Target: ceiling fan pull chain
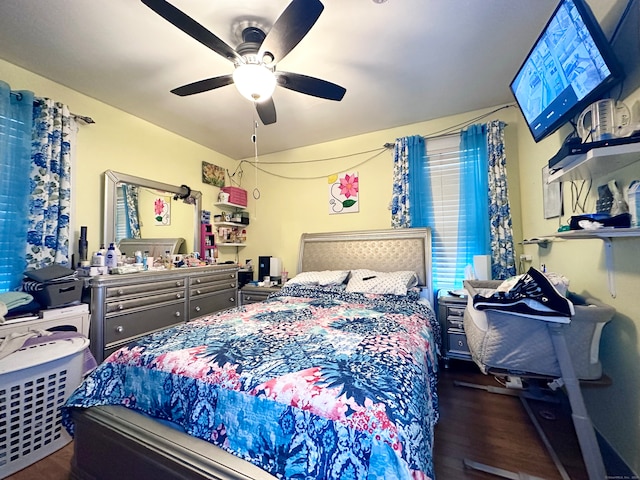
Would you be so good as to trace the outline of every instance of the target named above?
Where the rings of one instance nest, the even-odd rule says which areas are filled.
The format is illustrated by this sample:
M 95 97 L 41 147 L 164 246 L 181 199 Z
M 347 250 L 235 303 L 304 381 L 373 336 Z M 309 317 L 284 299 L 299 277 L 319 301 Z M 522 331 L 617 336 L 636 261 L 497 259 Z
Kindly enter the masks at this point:
M 257 200 L 260 198 L 260 191 L 258 185 L 258 162 L 259 160 L 258 155 L 257 138 L 257 134 L 258 122 L 254 122 L 254 132 L 251 138 L 254 145 L 254 158 L 255 180 L 255 187 L 253 191 L 253 198 Z M 257 201 L 255 207 L 255 211 L 254 216 L 257 220 Z

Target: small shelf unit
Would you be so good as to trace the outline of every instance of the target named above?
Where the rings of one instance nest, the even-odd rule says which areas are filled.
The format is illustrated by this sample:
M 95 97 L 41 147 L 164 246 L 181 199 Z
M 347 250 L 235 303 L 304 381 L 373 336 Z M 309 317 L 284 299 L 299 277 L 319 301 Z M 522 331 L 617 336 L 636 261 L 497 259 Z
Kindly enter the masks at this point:
M 213 226 L 210 224 L 201 224 L 200 249 L 200 254 L 202 258 L 207 260 L 213 262 L 215 256 L 214 253 L 216 247 L 215 238 L 215 234 Z
M 213 225 L 215 226 L 217 231 L 220 227 L 233 229 L 235 232 L 247 230 L 248 224 L 230 221 L 214 221 Z M 218 202 L 213 204 L 222 211 L 229 210 L 238 211 L 245 210 L 246 206 L 241 205 L 229 202 Z M 234 242 L 220 241 L 217 244 L 218 247 L 245 247 L 247 243 L 241 242 Z

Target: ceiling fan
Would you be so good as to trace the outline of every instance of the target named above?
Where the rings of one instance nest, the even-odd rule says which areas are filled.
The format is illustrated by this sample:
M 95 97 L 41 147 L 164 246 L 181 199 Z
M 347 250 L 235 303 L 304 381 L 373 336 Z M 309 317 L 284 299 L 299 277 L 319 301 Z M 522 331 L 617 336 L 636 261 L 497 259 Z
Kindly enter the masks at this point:
M 340 101 L 346 92 L 345 88 L 330 82 L 317 78 L 295 73 L 277 71 L 276 66 L 307 34 L 318 19 L 324 8 L 323 4 L 318 0 L 293 0 L 278 18 L 267 34 L 257 26 L 247 26 L 242 32 L 242 42 L 235 50 L 207 29 L 180 10 L 164 0 L 142 0 L 143 3 L 169 22 L 215 52 L 232 62 L 235 66 L 234 73 L 197 81 L 171 90 L 175 95 L 186 96 L 205 92 L 234 83 L 242 95 L 254 102 L 258 115 L 264 125 L 276 123 L 276 109 L 271 95 L 277 85 L 282 87 L 308 95 L 330 100 Z

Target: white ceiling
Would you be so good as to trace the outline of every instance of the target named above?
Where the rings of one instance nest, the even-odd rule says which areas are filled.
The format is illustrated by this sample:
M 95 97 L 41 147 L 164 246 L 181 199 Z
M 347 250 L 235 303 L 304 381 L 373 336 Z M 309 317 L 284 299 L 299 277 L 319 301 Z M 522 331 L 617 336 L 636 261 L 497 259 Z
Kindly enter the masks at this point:
M 368 0 L 323 0 L 325 10 L 309 33 L 279 65 L 277 69 L 314 76 L 342 85 L 348 90 L 342 102 L 322 100 L 278 87 L 274 94 L 278 123 L 258 127 L 259 151 L 264 154 L 423 121 L 514 101 L 507 86 L 558 0 L 388 0 L 385 4 Z M 254 156 L 254 148 L 250 140 L 256 116 L 253 104 L 241 97 L 233 85 L 183 98 L 169 93 L 173 88 L 202 79 L 232 73 L 233 65 L 172 25 L 137 0 L 1 0 L 0 5 L 0 58 L 158 125 L 236 159 Z M 173 4 L 235 48 L 239 42 L 234 26 L 243 21 L 257 21 L 268 29 L 290 2 L 286 0 L 171 0 Z M 92 117 L 99 124 L 101 119 L 91 111 L 74 112 Z

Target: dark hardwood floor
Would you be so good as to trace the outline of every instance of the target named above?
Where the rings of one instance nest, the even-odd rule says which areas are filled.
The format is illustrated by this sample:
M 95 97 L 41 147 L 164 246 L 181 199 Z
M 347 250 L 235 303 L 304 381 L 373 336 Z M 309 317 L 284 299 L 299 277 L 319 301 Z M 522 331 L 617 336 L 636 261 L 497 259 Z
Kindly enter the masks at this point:
M 441 369 L 439 383 L 440 421 L 435 430 L 434 462 L 437 480 L 470 480 L 497 479 L 493 475 L 464 468 L 464 458 L 507 470 L 517 471 L 551 480 L 562 479 L 518 397 L 494 394 L 481 390 L 453 385 L 455 380 L 499 387 L 495 378 L 481 374 L 473 364 L 453 361 L 449 369 Z M 572 480 L 587 479 L 568 411 L 562 405 L 556 406 L 546 403 L 532 402 L 531 406 L 554 446 Z M 73 452 L 73 443 L 35 464 L 6 478 L 10 480 L 65 480 L 69 478 L 70 463 Z
M 462 460 L 466 459 L 513 472 L 520 472 L 550 480 L 563 479 L 518 397 L 491 393 L 483 390 L 454 385 L 455 381 L 485 385 L 500 388 L 501 386 L 493 376 L 483 375 L 472 362 L 452 362 L 449 369 L 441 369 L 438 389 L 440 400 L 440 420 L 435 430 L 434 462 L 437 480 L 497 479 L 496 476 L 465 468 Z M 568 405 L 563 400 L 559 404 L 529 400 L 529 405 L 563 465 L 572 480 L 587 480 L 587 476 L 573 426 Z

